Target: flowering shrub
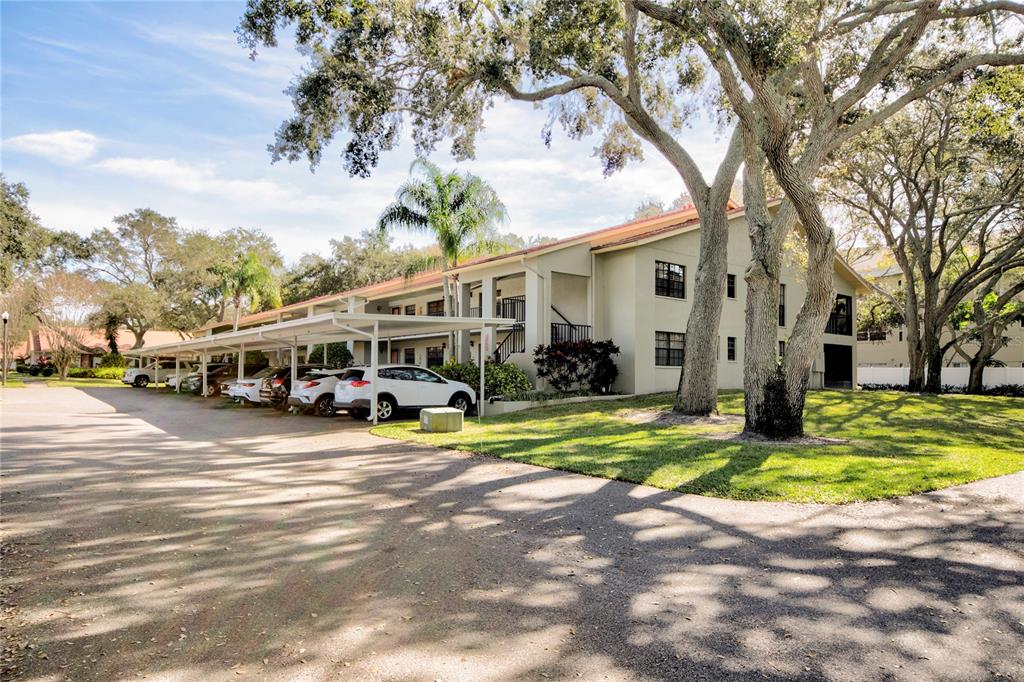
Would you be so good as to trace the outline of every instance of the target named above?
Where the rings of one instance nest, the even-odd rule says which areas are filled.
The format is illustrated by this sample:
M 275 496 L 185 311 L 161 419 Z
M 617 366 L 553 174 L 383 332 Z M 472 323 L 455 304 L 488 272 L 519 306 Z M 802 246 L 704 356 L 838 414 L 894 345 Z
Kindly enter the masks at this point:
M 536 347 L 534 351 L 534 361 L 540 377 L 547 379 L 553 388 L 560 392 L 567 392 L 579 388 L 586 388 L 595 393 L 607 393 L 619 372 L 612 357 L 620 353 L 619 347 L 610 340 L 602 341 L 584 340 L 582 341 L 564 341 Z

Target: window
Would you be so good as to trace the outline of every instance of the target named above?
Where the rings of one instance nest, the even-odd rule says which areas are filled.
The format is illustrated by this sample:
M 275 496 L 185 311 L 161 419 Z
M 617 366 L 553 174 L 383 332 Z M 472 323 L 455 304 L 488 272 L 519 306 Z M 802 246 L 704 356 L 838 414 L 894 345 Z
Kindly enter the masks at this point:
M 736 337 L 727 337 L 727 361 L 736 361 Z
M 780 327 L 784 327 L 786 323 L 785 298 L 786 288 L 785 284 L 780 283 L 779 296 L 779 303 L 778 324 Z
M 391 314 L 394 315 L 400 315 L 401 313 L 401 307 L 397 306 L 393 306 L 395 307 L 391 307 Z
M 443 347 L 428 347 L 426 350 L 426 365 L 428 368 L 444 365 L 444 351 Z
M 904 334 L 903 330 L 900 330 L 898 334 L 899 340 L 901 342 L 905 341 L 904 340 Z
M 414 368 L 410 370 L 414 381 L 433 383 L 438 383 L 442 384 L 446 383 L 442 378 L 432 372 L 429 372 L 420 368 Z
M 416 315 L 416 308 L 415 304 L 410 304 L 405 306 L 405 315 Z
M 736 299 L 736 278 L 734 274 L 727 274 L 727 298 L 732 299 Z
M 404 357 L 403 362 L 407 364 L 416 364 L 415 352 L 415 348 L 405 348 L 403 352 L 404 352 Z
M 444 316 L 444 300 L 437 300 L 435 301 L 431 301 L 427 303 L 427 316 Z
M 656 366 L 682 366 L 684 359 L 685 334 L 671 332 L 655 331 L 655 342 Z
M 677 298 L 685 298 L 685 267 L 681 265 L 660 261 L 656 261 L 655 294 L 661 296 L 665 296 Z
M 852 314 L 853 316 L 853 307 L 852 296 L 840 294 L 836 296 L 834 308 L 826 326 L 825 333 L 841 335 L 852 335 L 853 325 Z
M 778 358 L 784 358 L 785 354 L 786 342 L 781 339 L 778 343 Z

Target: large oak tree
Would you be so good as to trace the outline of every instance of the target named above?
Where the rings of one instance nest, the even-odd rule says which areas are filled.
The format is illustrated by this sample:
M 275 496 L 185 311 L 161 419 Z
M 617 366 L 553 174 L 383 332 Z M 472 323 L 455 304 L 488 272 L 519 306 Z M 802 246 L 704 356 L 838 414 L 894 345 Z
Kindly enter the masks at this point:
M 594 0 L 582 3 L 545 0 L 420 3 L 399 0 L 315 2 L 311 0 L 251 0 L 238 33 L 248 46 L 275 45 L 281 28 L 294 23 L 298 46 L 312 56 L 307 70 L 291 87 L 296 115 L 283 123 L 271 148 L 275 157 L 319 163 L 325 146 L 340 132 L 348 133 L 343 160 L 350 173 L 367 176 L 384 150 L 394 148 L 407 121 L 419 153 L 431 150 L 443 137 L 452 138 L 455 156 L 471 156 L 484 111 L 496 97 L 550 104 L 551 125 L 557 122 L 573 137 L 601 132 L 600 155 L 609 173 L 643 153 L 638 138 L 646 140 L 675 167 L 693 200 L 702 223 L 700 251 L 677 407 L 689 413 L 714 410 L 717 381 L 715 354 L 725 281 L 727 230 L 725 210 L 733 180 L 742 162 L 753 258 L 745 275 L 748 285 L 745 348 L 746 428 L 777 437 L 803 433 L 802 413 L 809 377 L 833 303 L 834 234 L 820 207 L 814 181 L 824 161 L 851 138 L 878 125 L 918 98 L 974 69 L 1022 63 L 1020 29 L 1005 22 L 1024 8 L 1013 2 L 794 0 Z M 778 286 L 784 243 L 799 218 L 805 240 L 807 295 L 797 316 L 781 368 L 776 358 Z M 703 176 L 686 145 L 685 125 L 694 112 L 704 110 L 721 117 L 730 139 L 725 157 L 712 180 Z M 786 196 L 778 211 L 769 211 L 768 172 Z

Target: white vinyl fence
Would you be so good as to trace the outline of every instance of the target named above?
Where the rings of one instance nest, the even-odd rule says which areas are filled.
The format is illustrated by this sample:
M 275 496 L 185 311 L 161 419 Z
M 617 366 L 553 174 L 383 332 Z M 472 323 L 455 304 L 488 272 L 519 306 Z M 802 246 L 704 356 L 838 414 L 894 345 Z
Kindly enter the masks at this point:
M 908 383 L 909 377 L 909 367 L 874 367 L 858 366 L 857 373 L 858 384 L 883 384 L 904 385 Z M 986 387 L 991 387 L 1012 384 L 1024 384 L 1024 367 L 986 367 L 984 371 L 984 383 Z M 942 385 L 967 386 L 969 374 L 969 367 L 944 367 L 942 371 Z

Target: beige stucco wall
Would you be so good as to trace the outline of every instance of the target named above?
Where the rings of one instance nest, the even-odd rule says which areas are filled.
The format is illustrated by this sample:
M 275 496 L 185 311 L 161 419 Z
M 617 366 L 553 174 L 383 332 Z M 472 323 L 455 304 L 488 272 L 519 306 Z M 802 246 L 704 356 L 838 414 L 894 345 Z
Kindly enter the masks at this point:
M 857 341 L 857 348 L 859 365 L 869 367 L 903 367 L 908 365 L 909 359 L 905 338 L 905 328 L 901 326 L 888 332 L 886 340 L 877 341 Z M 1014 324 L 1007 329 L 1005 335 L 1009 340 L 1008 344 L 995 355 L 994 359 L 1003 363 L 1008 367 L 1024 367 L 1024 324 Z M 902 283 L 902 275 L 895 274 L 891 276 L 876 278 L 874 283 L 892 292 L 897 291 Z M 946 363 L 950 366 L 968 366 L 965 358 L 951 350 L 946 354 Z M 964 348 L 967 353 L 972 355 L 977 352 L 977 344 L 965 343 Z M 949 342 L 949 333 L 944 333 L 942 339 L 943 343 Z
M 597 300 L 600 311 L 597 334 L 599 338 L 612 338 L 623 350 L 619 363 L 620 375 L 617 391 L 642 393 L 674 390 L 679 382 L 679 367 L 660 367 L 655 365 L 655 331 L 683 333 L 692 306 L 693 286 L 699 251 L 699 231 L 692 231 L 632 248 L 598 254 Z M 720 330 L 718 361 L 719 385 L 723 388 L 742 388 L 744 320 L 746 286 L 742 276 L 751 257 L 745 219 L 731 220 L 728 256 L 728 272 L 736 276 L 736 298 L 724 300 Z M 787 340 L 806 291 L 799 262 L 791 262 L 783 271 L 781 281 L 786 284 L 786 326 L 779 328 L 779 340 Z M 659 260 L 686 266 L 686 299 L 655 296 L 655 263 Z M 822 343 L 852 346 L 855 382 L 856 352 L 855 336 L 825 334 Z M 824 351 L 820 349 L 812 374 L 811 387 L 821 387 L 823 378 Z M 837 293 L 854 295 L 855 282 L 837 274 L 834 282 Z M 736 338 L 736 361 L 727 360 L 726 346 L 728 337 Z

